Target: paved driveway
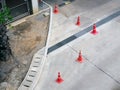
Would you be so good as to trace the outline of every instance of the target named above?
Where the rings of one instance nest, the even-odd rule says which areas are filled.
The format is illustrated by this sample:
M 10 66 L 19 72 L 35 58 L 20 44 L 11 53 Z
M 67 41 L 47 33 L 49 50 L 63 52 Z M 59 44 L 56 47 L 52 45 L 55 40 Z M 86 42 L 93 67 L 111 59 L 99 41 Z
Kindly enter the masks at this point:
M 119 66 L 120 60 L 120 34 L 120 29 L 119 31 L 120 25 L 120 17 L 118 17 L 113 20 L 97 28 L 98 32 L 99 32 L 97 35 L 93 35 L 89 33 L 86 34 L 78 38 L 73 41 L 54 51 L 49 54 L 47 60 L 46 64 L 41 77 L 39 81 L 37 86 L 36 86 L 35 90 L 120 90 L 120 64 Z M 79 50 L 82 50 L 83 58 L 84 56 L 84 61 L 83 63 L 79 63 L 75 61 L 78 56 Z M 57 72 L 61 72 L 62 77 L 64 80 L 64 82 L 60 84 L 57 84 L 55 81 L 57 77 Z

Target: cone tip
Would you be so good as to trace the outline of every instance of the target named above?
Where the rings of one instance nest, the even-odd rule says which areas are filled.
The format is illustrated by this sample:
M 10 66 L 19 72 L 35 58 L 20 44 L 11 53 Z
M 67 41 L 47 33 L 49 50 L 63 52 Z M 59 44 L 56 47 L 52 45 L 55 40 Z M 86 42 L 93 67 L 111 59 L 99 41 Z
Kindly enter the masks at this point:
M 80 55 L 81 53 L 81 49 L 79 53 Z
M 93 25 L 94 26 L 96 26 L 95 22 Z

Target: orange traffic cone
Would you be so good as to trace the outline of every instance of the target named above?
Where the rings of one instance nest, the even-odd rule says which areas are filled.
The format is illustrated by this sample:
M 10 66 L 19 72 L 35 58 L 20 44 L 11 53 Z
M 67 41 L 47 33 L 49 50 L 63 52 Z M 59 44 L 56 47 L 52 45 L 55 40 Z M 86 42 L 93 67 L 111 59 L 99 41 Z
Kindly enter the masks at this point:
M 91 34 L 96 35 L 98 33 L 96 29 L 96 24 L 93 25 L 93 29 L 91 33 Z
M 79 26 L 80 26 L 80 16 L 78 16 L 76 25 Z
M 54 14 L 58 14 L 59 12 L 57 4 L 56 6 L 55 4 L 54 11 L 53 10 Z
M 58 79 L 57 77 L 56 82 L 60 84 L 60 83 L 64 81 L 61 77 L 60 72 L 58 72 Z
M 81 52 L 81 50 L 77 59 L 78 62 L 82 63 L 83 62 L 83 58 Z

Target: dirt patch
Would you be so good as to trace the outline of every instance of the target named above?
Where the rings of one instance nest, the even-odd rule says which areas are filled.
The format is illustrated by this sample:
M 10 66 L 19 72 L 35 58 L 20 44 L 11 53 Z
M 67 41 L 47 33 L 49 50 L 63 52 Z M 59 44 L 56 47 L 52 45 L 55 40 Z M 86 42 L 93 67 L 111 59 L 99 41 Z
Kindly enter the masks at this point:
M 32 57 L 36 51 L 37 52 L 40 49 L 45 46 L 48 32 L 48 27 L 49 15 L 48 17 L 44 17 L 39 14 L 40 15 L 37 15 L 27 19 L 26 21 L 16 26 L 11 30 L 8 31 L 8 35 L 10 39 L 10 46 L 12 50 L 13 54 L 15 58 L 14 57 L 14 61 L 13 58 L 12 58 L 6 62 L 0 62 L 0 70 L 1 74 L 0 76 L 3 76 L 3 79 L 1 79 L 0 90 L 6 90 L 5 88 L 9 86 L 10 88 L 14 88 L 16 90 L 24 78 L 29 68 L 32 58 Z

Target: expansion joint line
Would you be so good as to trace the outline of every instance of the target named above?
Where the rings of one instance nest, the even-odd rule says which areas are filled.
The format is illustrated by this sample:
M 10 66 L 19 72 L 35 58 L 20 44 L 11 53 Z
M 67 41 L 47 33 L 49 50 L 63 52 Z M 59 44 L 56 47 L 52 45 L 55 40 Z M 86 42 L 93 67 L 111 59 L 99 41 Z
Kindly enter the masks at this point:
M 85 59 L 86 60 L 91 64 L 97 68 L 99 70 L 105 74 L 112 79 L 117 83 L 120 85 L 120 82 L 117 80 L 112 76 L 108 73 L 106 72 L 102 69 L 93 63 L 88 59 L 86 58 L 88 57 L 83 56 Z
M 77 53 L 80 53 L 76 50 L 72 47 L 73 46 L 68 45 L 67 46 L 69 47 L 74 51 Z

